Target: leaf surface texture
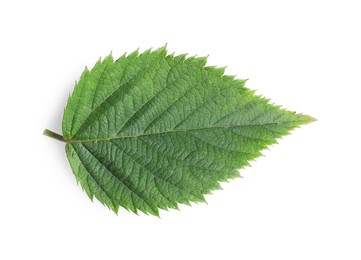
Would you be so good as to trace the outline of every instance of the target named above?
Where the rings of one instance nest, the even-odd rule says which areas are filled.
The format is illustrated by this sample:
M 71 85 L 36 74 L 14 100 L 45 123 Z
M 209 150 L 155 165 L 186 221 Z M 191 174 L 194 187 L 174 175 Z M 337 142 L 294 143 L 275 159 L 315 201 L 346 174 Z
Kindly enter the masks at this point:
M 254 91 L 244 88 L 245 80 L 240 80 L 224 75 L 224 69 L 206 66 L 206 58 L 169 55 L 164 47 L 154 51 L 149 50 L 139 54 L 137 50 L 114 61 L 112 55 L 98 61 L 91 70 L 85 69 L 68 102 L 64 114 L 62 126 L 63 136 L 67 140 L 66 153 L 76 178 L 91 199 L 96 198 L 117 213 L 120 206 L 135 213 L 139 211 L 159 216 L 159 209 L 177 208 L 178 203 L 205 202 L 204 195 L 220 187 L 219 183 L 239 176 L 238 169 L 248 165 L 249 161 L 261 155 L 261 151 L 269 145 L 276 143 L 276 139 L 302 124 L 312 122 L 311 117 L 285 110 L 270 104 L 267 99 L 254 95 Z

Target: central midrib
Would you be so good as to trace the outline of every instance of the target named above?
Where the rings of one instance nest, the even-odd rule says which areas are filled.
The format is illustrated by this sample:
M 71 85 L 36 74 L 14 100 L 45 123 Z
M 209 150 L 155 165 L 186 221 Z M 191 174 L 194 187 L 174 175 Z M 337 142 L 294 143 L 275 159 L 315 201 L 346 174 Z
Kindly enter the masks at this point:
M 257 126 L 261 126 L 278 124 L 282 124 L 289 123 L 297 121 L 298 120 L 293 120 L 295 121 L 274 122 L 264 123 L 260 124 L 254 123 L 256 124 L 233 125 L 221 126 L 210 126 L 197 128 L 187 129 L 173 129 L 160 132 L 146 133 L 122 136 L 114 136 L 106 138 L 83 139 L 82 140 L 68 139 L 64 140 L 68 143 L 79 143 L 90 142 L 103 141 L 107 141 L 117 139 L 137 138 L 147 136 L 155 135 L 170 134 L 180 132 L 185 132 L 198 131 L 212 129 L 233 128 L 238 127 Z

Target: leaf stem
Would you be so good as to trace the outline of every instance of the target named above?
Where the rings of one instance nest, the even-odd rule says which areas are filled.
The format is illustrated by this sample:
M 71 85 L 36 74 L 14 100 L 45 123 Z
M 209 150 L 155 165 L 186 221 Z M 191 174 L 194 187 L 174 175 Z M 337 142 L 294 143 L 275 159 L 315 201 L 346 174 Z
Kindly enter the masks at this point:
M 43 133 L 44 135 L 54 139 L 56 139 L 63 142 L 67 142 L 66 141 L 63 136 L 60 135 L 47 129 L 45 129 Z

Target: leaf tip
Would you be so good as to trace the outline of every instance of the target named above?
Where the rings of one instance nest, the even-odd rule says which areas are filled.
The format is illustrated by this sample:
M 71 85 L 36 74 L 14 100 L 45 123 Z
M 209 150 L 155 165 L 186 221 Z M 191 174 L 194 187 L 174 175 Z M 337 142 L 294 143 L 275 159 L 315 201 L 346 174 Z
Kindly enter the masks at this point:
M 301 124 L 309 124 L 313 122 L 316 122 L 317 120 L 317 119 L 313 117 L 308 115 L 300 114 L 299 117 L 300 115 L 300 120 L 299 120 Z
M 311 116 L 306 115 L 304 116 L 308 119 L 308 123 L 310 123 L 318 121 L 317 119 Z

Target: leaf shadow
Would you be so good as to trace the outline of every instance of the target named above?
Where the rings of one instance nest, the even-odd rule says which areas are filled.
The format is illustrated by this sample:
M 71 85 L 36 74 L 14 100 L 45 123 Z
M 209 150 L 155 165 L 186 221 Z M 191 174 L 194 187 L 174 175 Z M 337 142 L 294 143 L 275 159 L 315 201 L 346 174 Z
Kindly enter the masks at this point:
M 53 109 L 50 117 L 47 123 L 47 128 L 61 135 L 62 135 L 62 120 L 65 107 L 68 99 L 74 88 L 75 83 L 75 79 L 79 76 L 75 74 L 67 78 L 65 86 L 63 86 L 64 81 L 61 86 L 57 85 L 56 87 L 61 88 L 61 90 L 57 92 L 57 98 L 53 101 L 55 101 L 52 107 Z M 58 141 L 54 139 L 50 140 L 48 141 L 54 141 L 54 150 L 56 154 L 54 156 L 61 158 L 63 167 L 62 172 L 68 175 L 68 180 L 72 183 L 76 183 L 66 156 L 65 151 L 65 143 Z

